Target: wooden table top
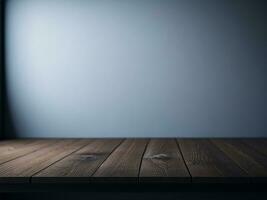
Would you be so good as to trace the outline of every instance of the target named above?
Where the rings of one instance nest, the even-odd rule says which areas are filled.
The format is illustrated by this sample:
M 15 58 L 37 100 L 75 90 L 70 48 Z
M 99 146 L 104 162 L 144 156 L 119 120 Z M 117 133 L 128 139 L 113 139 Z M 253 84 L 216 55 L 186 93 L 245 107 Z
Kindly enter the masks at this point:
M 267 139 L 20 139 L 18 140 L 8 140 L 0 141 L 0 183 L 114 183 L 228 183 L 267 183 Z

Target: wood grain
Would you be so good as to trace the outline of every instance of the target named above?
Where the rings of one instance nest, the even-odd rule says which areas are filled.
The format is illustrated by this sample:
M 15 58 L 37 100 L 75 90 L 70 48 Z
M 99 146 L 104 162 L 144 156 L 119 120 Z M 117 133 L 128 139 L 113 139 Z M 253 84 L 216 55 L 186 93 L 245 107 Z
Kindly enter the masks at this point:
M 215 140 L 215 139 L 211 141 L 216 145 L 224 152 L 233 160 L 245 171 L 247 172 L 252 182 L 266 182 L 267 180 L 267 157 L 259 153 L 253 148 L 243 143 L 239 140 L 235 139 L 224 139 L 219 140 L 219 139 Z
M 56 139 L 42 140 L 27 139 L 25 140 L 16 140 L 0 141 L 0 183 L 80 183 L 187 183 L 191 181 L 194 183 L 226 183 L 247 182 L 267 183 L 267 140 L 261 139 L 152 139 L 128 139 L 124 140 L 118 139 Z
M 0 164 L 2 164 L 9 161 L 22 156 L 30 153 L 40 149 L 56 142 L 56 140 L 9 140 L 7 141 L 1 141 L 0 144 Z
M 18 183 L 19 182 L 29 182 L 31 176 L 61 159 L 66 156 L 82 147 L 89 142 L 86 140 L 61 140 L 49 146 L 16 159 L 0 165 L 0 183 L 14 182 Z
M 129 183 L 133 182 L 138 183 L 138 178 L 139 170 L 143 154 L 145 150 L 148 140 L 146 139 L 127 139 L 109 156 L 105 162 L 101 165 L 93 176 L 93 181 L 104 182 L 125 182 Z
M 98 139 L 90 141 L 90 143 L 78 151 L 72 154 L 58 162 L 43 170 L 39 172 L 39 173 L 32 177 L 32 182 L 41 183 L 68 183 L 66 182 L 75 183 L 90 182 L 92 175 L 96 170 L 110 154 L 122 141 L 121 139 Z
M 175 139 L 152 139 L 149 143 L 147 147 L 146 151 L 142 160 L 142 165 L 141 165 L 139 181 L 142 182 L 172 182 L 181 183 L 190 182 L 191 180 L 190 174 L 188 172 Z
M 249 146 L 249 148 L 255 149 L 258 153 L 263 154 L 265 156 L 267 156 L 267 139 L 241 139 L 243 140 L 239 140 L 241 141 L 247 145 Z
M 188 168 L 192 177 L 192 182 L 206 182 L 213 183 L 213 182 L 217 183 L 230 182 L 248 182 L 247 174 L 235 163 L 225 154 L 221 151 L 214 145 L 206 139 L 182 139 L 178 140 L 181 150 Z

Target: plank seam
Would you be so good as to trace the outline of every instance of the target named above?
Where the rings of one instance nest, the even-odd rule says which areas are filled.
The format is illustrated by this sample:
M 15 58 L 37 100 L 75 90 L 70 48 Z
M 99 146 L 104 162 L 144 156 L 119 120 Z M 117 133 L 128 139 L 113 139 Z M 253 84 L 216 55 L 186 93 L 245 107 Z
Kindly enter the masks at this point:
M 110 156 L 125 140 L 125 138 L 120 141 L 122 142 L 119 142 L 119 143 L 108 155 L 99 165 L 94 171 L 91 175 L 90 177 L 93 177 L 94 175 L 97 171 L 103 164 Z
M 12 161 L 17 159 L 28 155 L 43 149 L 48 147 L 48 146 L 52 144 L 48 144 L 46 145 L 45 145 L 42 147 L 38 149 L 32 151 L 19 156 L 11 159 L 3 162 L 4 163 L 0 163 L 0 166 L 4 164 Z M 54 144 L 58 143 L 58 142 L 57 140 Z
M 48 168 L 58 162 L 64 159 L 74 153 L 80 150 L 90 144 L 90 143 L 94 140 L 90 141 L 84 145 L 83 145 L 75 150 L 64 156 L 56 161 L 45 167 L 41 169 L 32 175 L 30 176 L 29 183 L 32 183 L 32 180 L 33 176 L 34 176 L 44 170 Z
M 192 175 L 189 169 L 189 168 L 186 163 L 184 156 L 180 147 L 180 145 L 177 138 L 176 140 L 175 138 L 175 141 L 177 145 L 179 151 L 181 155 L 183 161 L 188 172 L 190 176 L 190 181 L 192 184 Z
M 148 139 L 148 140 L 145 147 L 144 152 L 142 154 L 141 161 L 139 166 L 138 175 L 138 183 L 140 183 L 140 174 L 143 161 L 144 156 L 146 152 L 148 145 L 151 141 L 151 139 Z

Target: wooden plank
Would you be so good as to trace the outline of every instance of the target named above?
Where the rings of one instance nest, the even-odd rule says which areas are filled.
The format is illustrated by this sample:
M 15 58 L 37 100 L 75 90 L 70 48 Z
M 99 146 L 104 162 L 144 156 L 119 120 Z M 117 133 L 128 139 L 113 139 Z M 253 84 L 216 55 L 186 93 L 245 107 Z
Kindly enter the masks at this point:
M 5 141 L 0 141 L 0 156 L 4 154 L 5 153 L 9 152 L 9 153 L 22 148 L 27 146 L 31 144 L 32 143 L 36 142 L 36 140 L 3 140 Z M 0 158 L 1 160 L 1 156 Z
M 67 140 L 26 140 L 22 140 L 0 141 L 0 183 L 25 183 L 31 180 L 35 183 L 68 182 L 87 182 L 91 181 L 96 182 L 127 182 L 131 183 L 144 182 L 156 183 L 161 182 L 186 182 L 190 180 L 189 171 L 193 182 L 206 182 L 210 183 L 233 182 L 267 182 L 267 140 L 257 139 L 185 139 L 179 140 L 167 139 L 152 139 L 149 143 L 147 139 L 128 139 L 121 143 L 121 139 Z
M 215 139 L 211 141 L 215 144 L 224 152 L 238 164 L 242 169 L 246 171 L 251 179 L 252 182 L 267 182 L 267 157 L 261 154 L 254 149 L 247 145 L 236 139 L 223 139 L 219 140 L 219 139 L 215 140 Z
M 143 157 L 140 172 L 139 181 L 142 182 L 156 183 L 163 182 L 171 182 L 180 183 L 191 182 L 191 178 L 189 173 L 186 167 L 175 139 L 152 139 L 147 146 L 146 151 Z
M 29 182 L 30 177 L 37 173 L 41 170 L 47 167 L 68 155 L 86 145 L 89 142 L 85 140 L 62 140 L 49 146 L 39 150 L 16 159 L 0 165 L 0 183 L 8 183 L 6 182 L 14 183 L 12 182 L 18 183 L 22 183 Z
M 6 152 L 8 151 L 10 152 L 15 150 L 20 149 L 29 145 L 36 142 L 38 140 L 26 139 L 18 139 L 16 140 L 6 140 L 0 141 L 0 155 L 4 153 L 2 152 Z
M 60 183 L 64 182 L 64 183 L 68 182 L 72 183 L 89 182 L 91 181 L 91 176 L 96 170 L 111 153 L 122 141 L 121 139 L 96 139 L 98 140 L 93 140 L 87 145 L 78 151 L 45 169 L 39 172 L 39 173 L 32 177 L 32 182 L 41 183 Z
M 0 164 L 2 164 L 9 161 L 25 155 L 38 150 L 42 148 L 50 145 L 56 142 L 56 140 L 8 140 L 10 141 L 5 141 L 0 143 Z
M 244 171 L 225 154 L 209 141 L 205 139 L 182 139 L 178 141 L 187 166 L 189 170 L 192 177 L 192 182 L 204 182 L 213 183 L 213 182 L 217 183 L 226 182 L 226 183 L 233 182 L 248 182 L 247 175 Z
M 262 138 L 260 139 L 242 139 L 241 141 L 243 142 L 251 148 L 255 149 L 257 151 L 265 156 L 267 156 L 267 139 L 262 139 Z
M 145 150 L 148 140 L 146 139 L 127 139 L 116 149 L 98 169 L 93 176 L 93 180 L 99 182 L 125 182 L 129 183 L 134 182 L 138 182 L 138 178 L 139 170 L 143 154 Z

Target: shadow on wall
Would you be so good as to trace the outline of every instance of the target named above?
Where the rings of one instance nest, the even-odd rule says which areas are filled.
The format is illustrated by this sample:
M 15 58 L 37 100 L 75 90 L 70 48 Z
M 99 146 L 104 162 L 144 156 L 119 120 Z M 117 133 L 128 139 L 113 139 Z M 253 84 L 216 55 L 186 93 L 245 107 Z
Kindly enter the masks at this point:
M 0 138 L 12 137 L 16 137 L 13 122 L 10 113 L 9 104 L 7 100 L 6 91 L 6 73 L 5 52 L 5 11 L 6 1 L 4 0 L 0 0 Z M 6 135 L 6 133 L 8 129 L 11 134 Z
M 26 137 L 267 137 L 267 71 L 266 66 L 267 16 L 265 0 L 144 0 L 140 1 L 126 0 L 107 1 L 95 0 L 86 1 L 78 0 L 55 0 L 51 1 L 33 0 L 9 0 L 7 7 L 7 50 L 7 91 L 13 123 L 8 129 L 9 136 Z M 16 131 L 10 130 L 14 126 Z
M 5 68 L 4 70 L 5 63 L 4 58 L 5 60 L 4 49 L 4 19 L 5 15 L 4 10 L 5 12 L 4 5 L 4 1 L 2 0 L 0 0 L 0 139 L 4 137 L 4 113 L 5 105 L 4 107 L 5 85 L 5 78 L 4 74 Z

